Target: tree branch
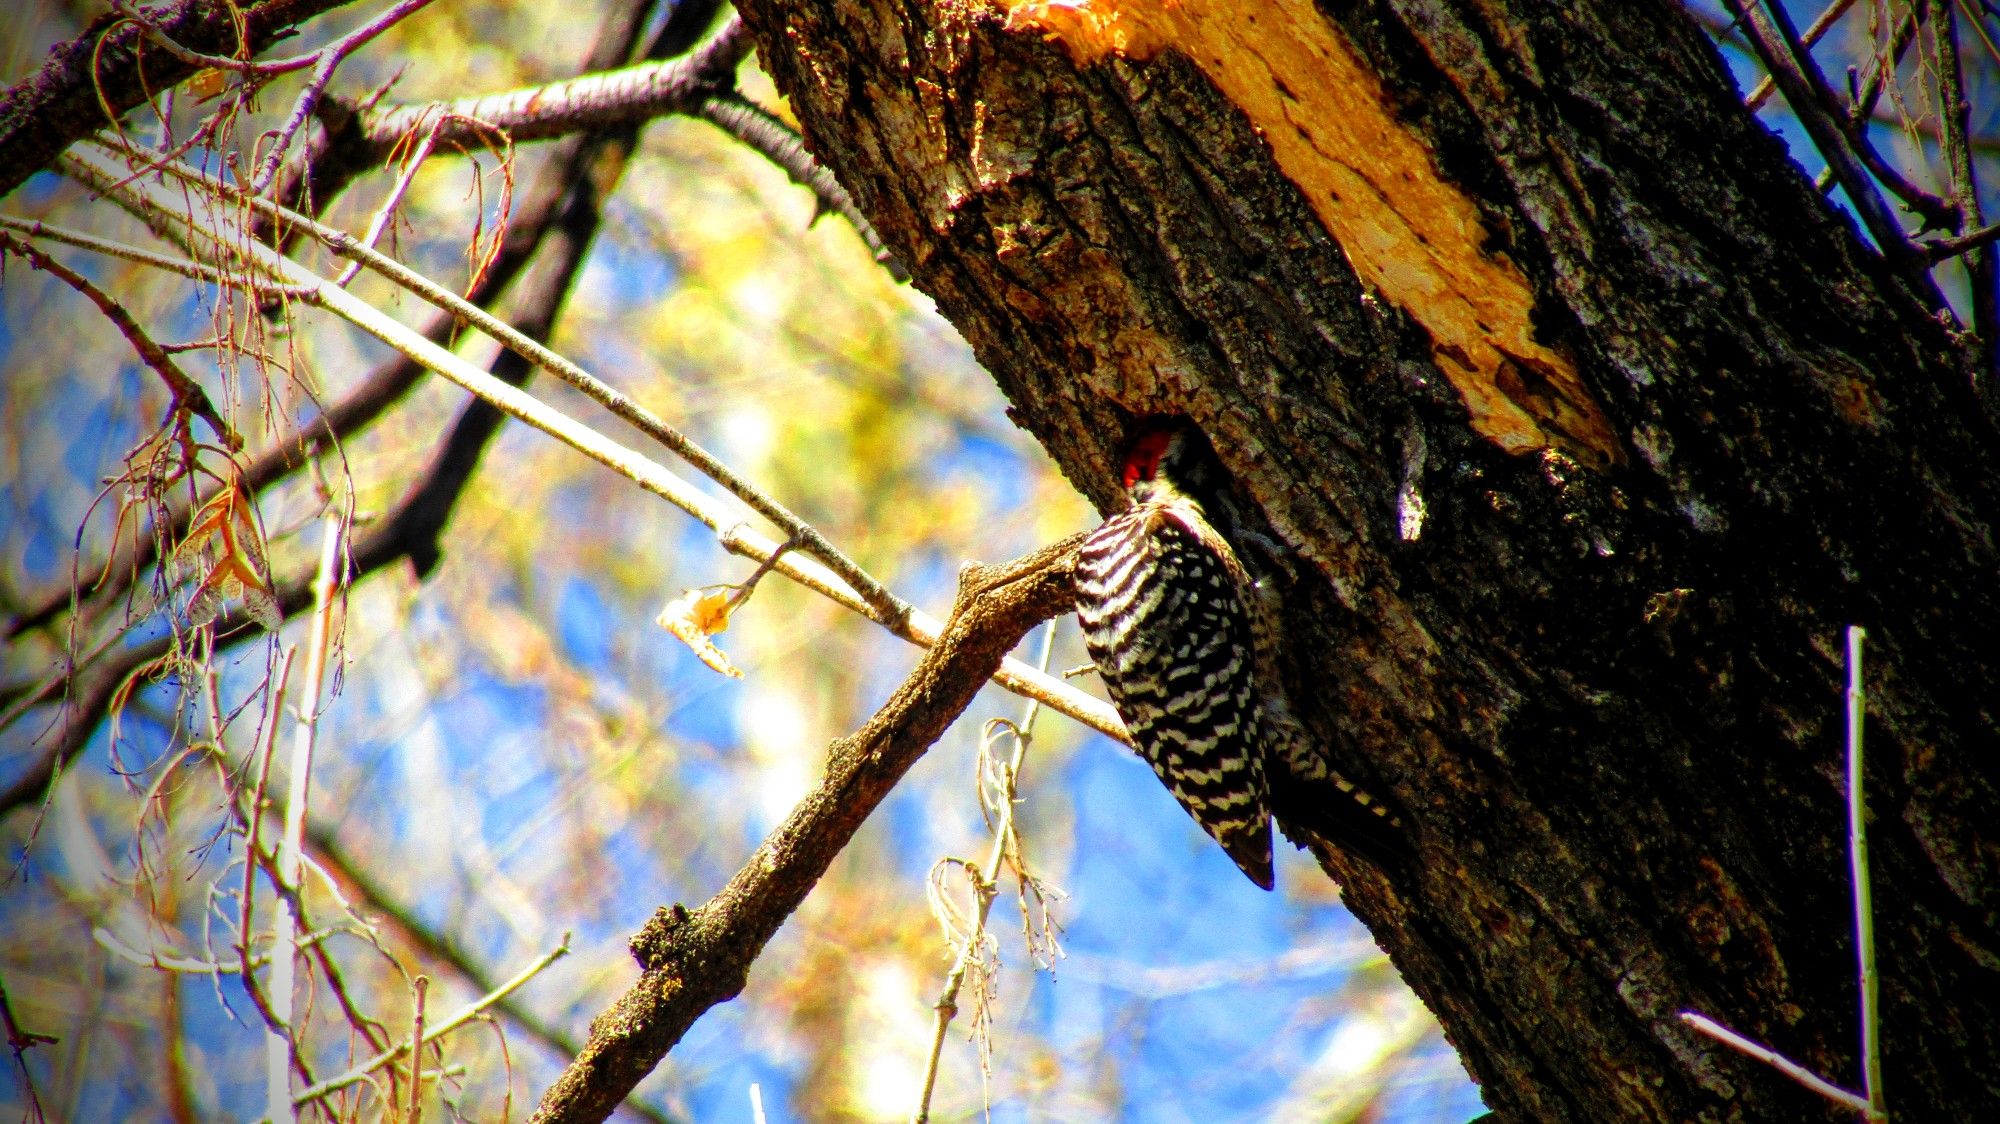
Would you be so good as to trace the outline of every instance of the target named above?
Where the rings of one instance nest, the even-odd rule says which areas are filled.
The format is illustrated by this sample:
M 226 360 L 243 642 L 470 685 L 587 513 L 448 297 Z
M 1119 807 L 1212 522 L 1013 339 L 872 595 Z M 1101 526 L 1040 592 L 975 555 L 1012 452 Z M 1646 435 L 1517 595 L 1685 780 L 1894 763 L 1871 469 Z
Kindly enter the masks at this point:
M 52 49 L 40 72 L 0 94 L 0 198 L 5 196 L 34 173 L 47 167 L 69 144 L 106 126 L 106 108 L 117 116 L 145 102 L 150 91 L 169 89 L 195 72 L 197 67 L 161 48 L 146 49 L 147 30 L 113 12 L 99 17 L 82 35 Z M 152 17 L 153 24 L 179 44 L 191 50 L 235 56 L 264 49 L 310 19 L 349 0 L 274 0 L 242 7 L 182 0 Z M 240 17 L 246 38 L 239 42 L 236 21 Z
M 1893 264 L 1917 297 L 1931 309 L 1944 308 L 1944 301 L 1918 251 L 1903 230 L 1850 143 L 1850 133 L 1828 108 L 1836 103 L 1815 63 L 1802 51 L 1796 33 L 1778 6 L 1767 15 L 1759 0 L 1726 0 L 1728 8 L 1738 17 L 1758 55 L 1804 127 L 1829 164 L 1884 257 Z
M 658 1063 L 703 1012 L 741 992 L 754 959 L 898 780 L 968 705 L 1008 652 L 1036 624 L 1074 608 L 1072 568 L 1079 534 L 1001 567 L 969 566 L 961 571 L 957 602 L 942 635 L 886 704 L 857 733 L 835 742 L 829 749 L 827 775 L 716 896 L 692 913 L 678 905 L 658 911 L 631 943 L 643 970 L 640 978 L 608 1011 L 596 1018 L 584 1050 L 546 1093 L 532 1120 L 540 1124 L 603 1120 Z
M 477 399 L 463 410 L 426 476 L 409 491 L 386 520 L 362 538 L 353 555 L 348 583 L 406 558 L 423 574 L 439 559 L 438 539 L 488 440 L 497 430 L 501 415 Z M 22 776 L 0 791 L 0 813 L 40 799 L 60 770 L 81 750 L 125 682 L 169 653 L 173 638 L 163 637 L 143 645 L 119 650 L 72 674 L 60 729 Z M 553 168 L 544 182 L 556 188 L 543 230 L 560 229 L 565 236 L 550 246 L 547 267 L 539 272 L 536 287 L 520 294 L 517 321 L 529 336 L 547 336 L 594 237 L 601 204 L 593 178 L 577 174 L 565 184 L 558 178 L 563 168 L 586 168 L 602 150 L 602 142 L 579 142 L 576 152 Z M 351 407 L 343 419 L 330 412 L 301 432 L 299 443 L 284 442 L 252 463 L 266 485 L 306 461 L 306 438 L 318 434 L 326 445 L 377 416 L 413 384 L 426 368 L 402 355 L 380 369 L 344 405 Z M 302 577 L 275 589 L 279 613 L 288 618 L 311 601 L 307 583 Z M 107 579 L 129 581 L 157 552 L 157 536 L 145 535 L 129 567 L 115 560 Z M 259 634 L 240 610 L 217 624 L 218 645 L 232 644 Z M 503 351 L 492 362 L 494 378 L 519 382 L 528 376 L 528 364 L 513 352 Z M 508 276 L 523 265 L 539 237 L 513 256 Z M 440 340 L 456 321 L 446 313 L 431 327 Z M 116 601 L 100 593 L 98 604 Z
M 801 137 L 782 121 L 738 93 L 728 93 L 706 97 L 697 104 L 694 113 L 767 158 L 786 172 L 793 182 L 814 192 L 822 211 L 833 211 L 848 221 L 860 235 L 877 262 L 899 283 L 910 279 L 907 270 L 882 241 L 833 174 L 807 151 Z
M 185 372 L 166 350 L 153 340 L 122 305 L 90 281 L 30 244 L 0 231 L 0 250 L 19 254 L 34 267 L 48 272 L 94 303 L 128 340 L 143 362 L 157 374 L 168 389 L 171 399 L 170 415 L 191 413 L 203 419 L 223 444 L 232 450 L 241 449 L 242 439 L 221 415 L 206 392 L 196 380 Z
M 615 130 L 564 139 L 508 222 L 499 252 L 463 298 L 471 305 L 489 308 L 531 260 L 553 228 L 577 229 L 576 199 L 596 181 L 585 175 L 600 150 L 594 146 Z M 241 470 L 237 486 L 257 494 L 370 424 L 396 403 L 424 376 L 424 367 L 400 353 L 374 368 L 347 396 L 266 449 Z M 89 570 L 98 576 L 87 584 L 97 611 L 86 616 L 86 623 L 97 620 L 158 557 L 161 525 L 148 524 L 114 546 L 111 558 Z M 609 16 L 584 64 L 587 71 L 629 56 L 652 0 L 637 0 Z M 0 626 L 0 636 L 9 639 L 50 622 L 75 603 L 79 589 L 54 589 Z M 511 325 L 526 334 L 538 334 L 534 324 L 547 321 L 549 294 L 544 290 L 535 295 L 516 294 Z M 191 506 L 178 492 L 166 498 L 168 541 L 177 540 L 191 514 L 214 497 L 212 491 Z M 423 339 L 443 344 L 458 327 L 458 318 L 441 312 L 420 329 Z M 654 44 L 655 51 L 667 44 L 675 22 L 671 19 Z M 560 276 L 574 267 L 551 266 L 551 273 Z
M 658 117 L 687 111 L 702 98 L 733 86 L 733 72 L 752 46 L 739 21 L 732 19 L 697 52 L 679 60 L 647 62 L 539 86 L 448 101 L 392 105 L 358 113 L 354 123 L 361 149 L 376 160 L 384 158 L 406 135 L 435 121 L 443 121 L 437 144 L 485 145 L 493 129 L 504 131 L 515 143 L 550 138 L 580 131 L 639 125 Z

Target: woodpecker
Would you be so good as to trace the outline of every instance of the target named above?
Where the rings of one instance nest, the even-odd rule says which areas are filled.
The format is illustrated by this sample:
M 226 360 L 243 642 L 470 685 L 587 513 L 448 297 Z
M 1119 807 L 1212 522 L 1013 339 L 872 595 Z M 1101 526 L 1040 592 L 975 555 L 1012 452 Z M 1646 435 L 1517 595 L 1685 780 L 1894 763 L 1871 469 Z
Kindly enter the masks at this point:
M 1222 469 L 1205 437 L 1184 420 L 1155 420 L 1142 427 L 1127 451 L 1122 480 L 1132 506 L 1105 521 L 1081 546 L 1076 571 L 1078 614 L 1092 658 L 1138 752 L 1195 820 L 1220 844 L 1251 882 L 1269 891 L 1273 885 L 1271 832 L 1273 784 L 1283 789 L 1281 807 L 1298 810 L 1285 824 L 1296 840 L 1295 818 L 1314 831 L 1337 830 L 1350 842 L 1329 805 L 1359 806 L 1364 827 L 1398 826 L 1377 801 L 1336 773 L 1288 707 L 1276 663 L 1277 626 L 1270 584 L 1256 581 L 1220 524 L 1246 545 L 1269 541 L 1246 529 L 1222 482 Z

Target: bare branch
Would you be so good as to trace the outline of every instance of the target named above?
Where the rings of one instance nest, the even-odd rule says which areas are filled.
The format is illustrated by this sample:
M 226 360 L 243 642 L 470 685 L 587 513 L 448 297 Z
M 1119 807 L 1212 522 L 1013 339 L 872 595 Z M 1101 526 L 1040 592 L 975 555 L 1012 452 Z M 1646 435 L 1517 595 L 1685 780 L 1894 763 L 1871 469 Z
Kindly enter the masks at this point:
M 1738 18 L 1766 68 L 1835 174 L 1884 256 L 1897 267 L 1915 296 L 1931 309 L 1944 308 L 1944 301 L 1919 252 L 1904 232 L 1850 142 L 1850 130 L 1827 109 L 1837 103 L 1816 66 L 1802 48 L 1781 5 L 1774 5 L 1768 15 L 1759 0 L 1727 0 L 1728 7 Z
M 549 84 L 445 102 L 386 106 L 360 114 L 356 123 L 363 146 L 380 159 L 406 135 L 439 120 L 453 121 L 439 133 L 439 144 L 484 144 L 488 138 L 482 128 L 500 130 L 517 143 L 583 131 L 641 124 L 657 117 L 687 111 L 702 98 L 733 86 L 733 72 L 752 46 L 739 21 L 732 17 L 706 44 L 685 58 L 644 63 Z
M 299 97 L 274 143 L 263 159 L 251 183 L 251 192 L 261 195 L 269 188 L 298 131 L 312 115 L 314 109 L 341 63 L 353 52 L 399 22 L 430 4 L 433 0 L 401 0 L 376 18 L 309 56 L 314 66 L 313 74 Z
M 241 449 L 242 439 L 220 414 L 201 385 L 184 371 L 162 347 L 152 339 L 122 305 L 87 279 L 31 245 L 0 231 L 0 248 L 19 255 L 36 268 L 50 273 L 92 301 L 125 337 L 146 365 L 157 373 L 171 395 L 170 414 L 191 413 L 203 419 L 230 450 Z
M 170 89 L 200 68 L 161 49 L 144 49 L 145 30 L 117 13 L 108 13 L 96 19 L 82 35 L 53 49 L 40 71 L 0 95 L 0 198 L 5 196 L 34 173 L 47 167 L 69 144 L 106 126 L 105 108 L 119 115 L 145 102 L 149 92 Z M 344 4 L 348 0 L 275 0 L 241 5 L 182 0 L 153 15 L 155 24 L 181 46 L 207 53 L 238 50 L 238 15 L 250 50 L 260 50 L 309 19 Z
M 669 449 L 786 532 L 801 548 L 821 561 L 866 604 L 868 615 L 893 630 L 911 613 L 910 607 L 788 509 L 742 478 L 699 445 L 602 380 L 406 266 L 355 241 L 350 235 L 253 196 L 237 196 L 239 201 L 312 235 L 338 254 L 356 260 L 489 335 L 514 352 L 572 384 L 622 420 Z M 307 285 L 308 299 L 320 302 L 411 357 L 408 331 L 335 287 Z M 176 163 L 165 169 L 197 188 L 229 197 L 228 186 Z M 301 270 L 286 259 L 252 247 L 261 267 L 281 275 Z M 688 492 L 688 503 L 663 495 L 721 532 L 725 525 L 719 513 L 713 522 L 687 504 L 706 504 Z M 454 369 L 465 369 L 476 382 L 478 375 L 433 344 L 427 351 Z M 524 411 L 539 413 L 525 396 L 512 395 Z M 517 412 L 513 415 L 541 429 L 545 425 Z M 431 367 L 455 381 L 462 381 L 450 371 Z M 513 414 L 507 403 L 494 402 Z M 565 425 L 549 416 L 550 424 Z
M 1934 262 L 1947 260 L 1977 248 L 1990 245 L 2000 240 L 2000 223 L 1995 223 L 1955 238 L 1938 239 L 1921 243 L 1929 259 Z
M 960 575 L 957 603 L 941 637 L 886 704 L 858 732 L 831 745 L 825 778 L 766 839 L 721 892 L 693 912 L 678 906 L 659 910 L 632 942 L 643 971 L 640 979 L 597 1020 L 585 1048 L 545 1094 L 532 1120 L 540 1124 L 603 1120 L 658 1063 L 703 1012 L 741 992 L 753 960 L 893 786 L 965 708 L 1011 648 L 1036 624 L 1074 608 L 1073 561 L 1080 534 L 1001 567 L 968 566 Z
M 1803 34 L 1802 43 L 1809 47 L 1817 43 L 1830 28 L 1853 6 L 1854 0 L 1833 0 L 1821 12 Z M 1761 109 L 1775 89 L 1775 84 L 1771 75 L 1767 74 L 1744 100 L 1745 107 L 1754 110 Z
M 695 106 L 695 113 L 762 155 L 785 171 L 793 182 L 814 192 L 822 211 L 837 212 L 853 226 L 875 258 L 897 282 L 909 281 L 908 271 L 882 241 L 846 191 L 826 168 L 805 149 L 803 139 L 783 122 L 739 94 L 733 92 L 704 98 Z

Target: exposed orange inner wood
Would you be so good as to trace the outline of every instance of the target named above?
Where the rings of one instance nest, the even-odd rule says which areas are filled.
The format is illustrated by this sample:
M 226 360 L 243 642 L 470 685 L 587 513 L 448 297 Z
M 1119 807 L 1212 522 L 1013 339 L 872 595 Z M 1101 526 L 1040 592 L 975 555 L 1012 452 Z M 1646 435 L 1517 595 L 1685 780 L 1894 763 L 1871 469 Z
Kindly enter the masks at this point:
M 1059 40 L 1080 66 L 1114 54 L 1141 60 L 1170 49 L 1188 57 L 1264 133 L 1280 169 L 1302 190 L 1363 281 L 1426 326 L 1432 338 L 1435 361 L 1467 404 L 1475 431 L 1512 452 L 1555 446 L 1598 463 L 1622 461 L 1619 443 L 1568 357 L 1537 341 L 1532 326 L 1533 289 L 1506 255 L 1485 253 L 1486 232 L 1474 202 L 1440 175 L 1425 144 L 1395 119 L 1377 75 L 1363 64 L 1346 37 L 1306 0 L 1000 0 L 1012 26 Z

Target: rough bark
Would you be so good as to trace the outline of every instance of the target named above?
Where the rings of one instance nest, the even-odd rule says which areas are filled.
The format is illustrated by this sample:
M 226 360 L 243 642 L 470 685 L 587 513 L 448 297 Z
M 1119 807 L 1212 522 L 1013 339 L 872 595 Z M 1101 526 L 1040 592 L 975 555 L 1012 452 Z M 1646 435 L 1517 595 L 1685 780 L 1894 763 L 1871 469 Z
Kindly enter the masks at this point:
M 1870 799 L 1889 1100 L 1902 1119 L 1971 1119 L 2000 1100 L 2000 794 L 1992 767 L 2000 673 L 2000 443 L 1959 344 L 1750 116 L 1706 38 L 1672 5 L 1412 0 L 1014 8 L 946 0 L 743 0 L 740 6 L 812 146 L 959 330 L 1069 477 L 1107 510 L 1116 501 L 1110 462 L 1132 415 L 1182 413 L 1202 424 L 1298 571 L 1287 597 L 1295 694 L 1343 768 L 1396 798 L 1426 861 L 1395 878 L 1319 847 L 1349 902 L 1439 1018 L 1500 1116 L 1521 1121 L 1842 1119 L 1825 1101 L 1689 1032 L 1676 1012 L 1700 1009 L 1850 1087 L 1858 1086 L 1855 970 L 1844 835 L 1839 630 L 1851 622 L 1871 629 Z

